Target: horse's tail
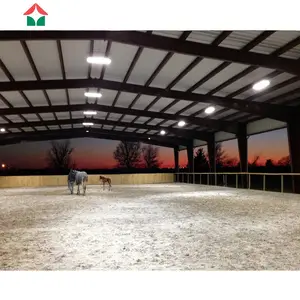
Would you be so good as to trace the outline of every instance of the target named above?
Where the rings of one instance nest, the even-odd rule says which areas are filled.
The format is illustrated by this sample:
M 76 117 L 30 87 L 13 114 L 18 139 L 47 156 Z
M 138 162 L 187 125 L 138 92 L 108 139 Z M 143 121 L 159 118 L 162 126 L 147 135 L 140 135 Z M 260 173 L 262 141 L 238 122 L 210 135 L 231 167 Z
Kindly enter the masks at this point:
M 86 175 L 85 180 L 87 183 L 88 181 L 88 175 Z

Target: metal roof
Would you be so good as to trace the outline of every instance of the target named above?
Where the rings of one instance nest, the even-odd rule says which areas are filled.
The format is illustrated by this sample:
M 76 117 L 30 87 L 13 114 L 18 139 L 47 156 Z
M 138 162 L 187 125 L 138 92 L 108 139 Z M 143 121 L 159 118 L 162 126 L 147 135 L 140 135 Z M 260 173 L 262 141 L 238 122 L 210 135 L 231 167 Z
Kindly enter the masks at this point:
M 0 126 L 7 130 L 0 135 L 0 145 L 10 144 L 24 141 L 84 137 L 136 140 L 168 147 L 185 146 L 192 142 L 197 146 L 214 137 L 219 141 L 235 138 L 242 128 L 246 128 L 248 135 L 284 127 L 289 120 L 297 116 L 300 102 L 300 33 L 296 31 L 158 31 L 151 32 L 133 31 L 114 32 L 98 31 L 15 31 L 1 31 L 0 36 Z M 88 64 L 86 58 L 95 55 L 103 55 L 109 57 L 113 63 L 107 66 Z M 268 79 L 272 82 L 267 89 L 259 92 L 253 90 L 252 85 L 262 79 Z M 83 96 L 86 91 L 101 92 L 102 97 L 97 100 Z M 84 116 L 83 111 L 89 109 L 98 111 L 96 116 Z M 209 116 L 203 111 L 212 104 L 216 110 Z M 88 129 L 82 125 L 84 120 L 93 121 L 94 127 Z M 179 120 L 185 120 L 187 125 L 180 129 L 177 124 Z M 159 135 L 162 128 L 167 132 L 164 136 Z

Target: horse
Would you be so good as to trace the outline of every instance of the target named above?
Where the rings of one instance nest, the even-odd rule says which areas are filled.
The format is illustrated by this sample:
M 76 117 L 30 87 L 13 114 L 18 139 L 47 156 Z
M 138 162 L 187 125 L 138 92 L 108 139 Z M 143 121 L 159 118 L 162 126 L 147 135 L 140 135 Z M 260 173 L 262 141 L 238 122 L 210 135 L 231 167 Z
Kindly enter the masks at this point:
M 73 170 L 71 169 L 68 175 L 68 186 L 71 193 L 72 195 L 73 193 L 74 182 L 78 187 L 77 191 L 77 195 L 81 194 L 80 193 L 80 185 L 84 186 L 83 187 L 83 193 L 85 196 L 86 190 L 86 185 L 88 181 L 88 175 L 85 171 L 81 171 Z
M 109 189 L 110 191 L 112 186 L 111 185 L 111 179 L 107 177 L 101 176 L 100 175 L 99 180 L 102 181 L 103 185 L 103 191 L 105 187 L 105 183 L 108 183 L 109 187 Z

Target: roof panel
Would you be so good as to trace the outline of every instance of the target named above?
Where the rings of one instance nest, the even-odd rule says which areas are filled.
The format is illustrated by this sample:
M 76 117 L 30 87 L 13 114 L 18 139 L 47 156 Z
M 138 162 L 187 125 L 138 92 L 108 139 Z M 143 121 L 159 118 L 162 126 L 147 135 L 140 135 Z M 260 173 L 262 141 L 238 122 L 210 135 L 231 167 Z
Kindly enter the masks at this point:
M 156 118 L 152 120 L 150 120 L 152 121 L 147 124 L 154 126 L 163 121 L 165 120 L 163 119 Z
M 22 131 L 16 128 L 10 128 L 9 130 L 14 133 L 18 133 Z
M 98 100 L 98 104 L 105 105 L 112 105 L 113 102 L 117 94 L 117 91 L 102 89 L 101 90 L 102 97 L 99 99 Z
M 121 131 L 125 129 L 125 127 L 120 126 L 116 126 L 114 130 L 119 131 Z
M 170 30 L 166 31 L 153 31 L 153 34 L 155 35 L 166 36 L 164 37 L 178 38 L 182 35 L 183 31 L 173 31 Z
M 198 82 L 209 73 L 220 65 L 222 62 L 217 60 L 209 59 L 202 59 L 200 63 L 197 65 L 185 76 L 174 86 L 174 89 L 179 90 L 185 91 L 196 83 Z
M 85 93 L 85 89 L 71 89 L 67 90 L 69 91 L 70 104 L 84 104 L 86 102 L 84 94 Z
M 170 60 L 168 62 L 158 74 L 153 81 L 150 86 L 153 86 L 161 88 L 166 88 L 170 82 L 171 83 L 196 57 L 192 56 L 185 55 L 179 54 L 174 54 Z
M 110 130 L 114 127 L 110 125 L 105 125 L 104 124 L 103 129 L 108 130 Z
M 8 101 L 9 101 L 10 104 L 15 107 L 28 107 L 28 106 L 24 99 L 19 92 L 15 91 L 11 92 L 3 92 L 1 93 L 4 98 Z
M 111 47 L 110 56 L 111 60 L 112 60 L 111 64 L 107 66 L 104 78 L 105 79 L 117 81 L 123 81 L 124 78 L 136 53 L 139 47 L 113 42 Z
M 197 103 L 196 105 L 185 111 L 181 113 L 181 115 L 188 116 L 197 112 L 199 112 L 208 106 L 207 104 L 203 103 Z
M 273 72 L 273 70 L 265 68 L 259 68 L 245 76 L 240 79 L 229 85 L 220 91 L 223 93 L 224 97 L 225 96 L 238 90 L 244 87 L 249 84 L 253 84 L 259 81 L 264 78 L 267 78 L 267 75 Z M 239 95 L 240 98 L 244 98 L 249 96 L 251 95 L 251 91 L 247 91 Z
M 46 121 L 50 120 L 54 120 L 54 115 L 51 113 L 40 113 L 41 118 Z
M 85 127 L 81 124 L 74 124 L 73 127 L 76 128 L 83 128 Z
M 166 121 L 162 124 L 159 126 L 166 127 L 167 127 L 177 124 L 177 121 L 172 120 L 168 120 Z
M 134 98 L 135 98 L 137 94 L 124 92 L 121 92 L 117 102 L 115 105 L 115 106 L 119 107 L 128 108 L 128 107 L 132 102 Z
M 56 41 L 28 41 L 27 43 L 28 47 L 38 71 L 41 78 L 45 80 L 56 79 L 63 79 L 62 75 L 59 58 L 58 49 Z
M 6 117 L 14 123 L 23 122 L 24 122 L 22 118 L 19 117 L 21 116 L 15 115 L 10 115 Z
M 215 31 L 211 30 L 209 31 L 192 31 L 187 40 L 190 41 L 207 44 L 211 44 L 221 33 L 223 31 Z
M 79 111 L 72 111 L 71 114 L 73 119 L 77 119 L 82 118 L 84 117 L 83 112 Z
M 151 131 L 147 132 L 147 134 L 152 135 L 156 134 L 159 132 L 155 130 L 149 130 Z
M 180 101 L 171 107 L 166 111 L 166 113 L 175 114 L 180 110 L 187 106 L 188 105 L 192 103 L 191 101 L 181 100 Z
M 262 101 L 262 100 L 270 98 L 280 94 L 284 92 L 281 91 L 288 91 L 288 89 L 284 88 L 282 89 L 280 89 L 273 93 L 269 93 L 262 97 L 258 96 L 260 95 L 260 93 L 252 89 L 249 89 L 246 93 L 240 94 L 243 95 L 251 96 L 255 95 L 255 101 Z M 283 73 L 271 79 L 270 88 L 272 88 L 272 86 L 276 86 L 276 85 L 281 83 L 295 76 L 287 73 Z M 268 91 L 266 90 L 265 90 L 266 92 Z M 299 82 L 298 85 L 299 87 Z M 271 95 L 273 96 L 270 96 Z M 258 100 L 259 99 L 261 100 Z
M 125 132 L 132 132 L 136 130 L 136 128 L 128 127 L 125 129 Z
M 143 124 L 149 120 L 151 118 L 147 117 L 140 117 L 134 122 L 138 124 Z
M 133 107 L 133 109 L 144 110 L 155 98 L 154 96 L 142 95 L 140 97 Z
M 0 57 L 3 62 L 7 68 L 14 78 L 16 80 L 35 80 L 36 78 L 24 51 L 23 51 L 20 41 L 13 41 L 5 42 L 0 42 Z
M 68 119 L 69 119 L 69 113 L 67 112 L 57 112 L 56 115 L 59 120 Z
M 65 129 L 71 129 L 72 128 L 71 124 L 65 124 L 60 126 L 62 127 L 60 128 Z
M 129 115 L 125 115 L 122 120 L 124 122 L 132 122 L 135 118 L 136 116 Z
M 242 71 L 248 67 L 248 66 L 243 64 L 231 63 L 231 64 L 216 75 L 202 85 L 202 87 L 197 89 L 195 92 L 198 92 L 198 90 L 200 90 L 199 93 L 202 90 L 204 89 L 208 91 L 215 88 Z
M 35 114 L 23 114 L 22 116 L 30 122 L 37 121 L 39 121 L 39 119 L 37 115 Z
M 65 105 L 69 104 L 67 102 L 66 91 L 64 90 L 47 90 L 47 93 L 51 102 L 52 105 Z
M 242 48 L 258 36 L 261 32 L 262 31 L 252 31 L 248 30 L 250 31 L 233 31 L 220 45 L 220 47 L 223 47 L 235 49 L 240 49 Z
M 119 120 L 122 115 L 117 113 L 110 113 L 110 115 L 108 119 L 108 120 L 117 121 Z
M 0 116 L 0 120 L 1 124 L 7 124 L 8 122 L 4 119 L 1 117 Z
M 24 93 L 32 104 L 34 106 L 48 106 L 48 104 L 43 92 L 41 90 L 37 90 L 35 91 L 24 91 Z
M 299 36 L 299 31 L 276 31 L 276 32 L 262 42 L 257 46 L 250 50 L 250 52 L 255 52 L 265 54 L 270 54 L 273 52 Z
M 107 113 L 102 111 L 97 111 L 97 115 L 93 116 L 95 119 L 102 120 L 106 117 Z
M 94 40 L 93 55 L 96 56 L 104 56 L 106 51 L 107 41 L 101 40 Z M 91 78 L 100 78 L 103 66 L 99 65 L 93 64 L 91 66 Z
M 33 132 L 34 131 L 33 128 L 29 127 L 22 127 L 22 129 L 26 132 Z
M 298 46 L 288 51 L 281 55 L 281 57 L 295 59 L 299 59 L 300 57 L 300 46 Z
M 36 126 L 35 129 L 37 129 L 39 131 L 45 131 L 48 129 L 44 126 Z M 59 127 L 57 126 L 48 126 L 50 130 L 51 129 L 59 129 Z
M 135 132 L 139 133 L 144 133 L 148 130 L 144 129 L 140 129 Z
M 160 63 L 164 58 L 168 52 L 145 48 L 136 64 L 134 69 L 131 74 L 131 75 L 128 80 L 128 83 L 139 84 L 140 84 L 144 85 L 149 78 Z
M 83 41 L 62 41 L 62 49 L 64 62 L 65 66 L 66 78 L 69 79 L 73 79 L 88 78 L 88 69 L 89 65 L 86 60 L 89 55 L 90 43 L 89 41 Z
M 172 102 L 175 100 L 170 98 L 165 98 L 163 97 L 155 103 L 149 110 L 150 111 L 160 112 L 162 110 Z
M 8 108 L 8 107 L 1 99 L 1 93 L 0 95 L 0 108 Z
M 9 80 L 5 74 L 0 67 L 0 82 L 6 81 L 10 81 Z

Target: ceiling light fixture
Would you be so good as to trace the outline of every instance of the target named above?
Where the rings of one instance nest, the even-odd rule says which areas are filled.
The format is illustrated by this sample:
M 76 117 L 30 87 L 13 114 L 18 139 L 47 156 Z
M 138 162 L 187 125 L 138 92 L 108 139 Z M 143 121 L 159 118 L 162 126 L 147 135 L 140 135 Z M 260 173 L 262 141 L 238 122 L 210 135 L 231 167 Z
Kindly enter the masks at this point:
M 148 141 L 149 140 L 152 138 L 148 137 Z
M 179 121 L 177 125 L 180 127 L 182 127 L 186 125 L 185 121 L 181 120 L 183 121 Z
M 161 130 L 160 133 L 161 135 L 165 135 L 166 133 L 166 131 L 165 130 Z
M 215 111 L 215 107 L 211 106 L 210 106 L 206 108 L 205 111 L 206 114 L 210 114 L 214 112 Z
M 85 92 L 84 95 L 85 97 L 92 98 L 98 98 L 102 97 L 102 94 L 101 93 L 91 92 Z
M 260 91 L 266 88 L 270 85 L 270 81 L 266 79 L 265 79 L 263 80 L 262 80 L 256 83 L 252 86 L 253 90 L 258 91 Z
M 95 111 L 84 111 L 83 114 L 86 115 L 95 115 L 98 113 Z
M 107 57 L 101 56 L 92 56 L 87 58 L 87 62 L 92 64 L 109 65 L 111 63 L 111 59 Z
M 1 128 L 0 130 L 1 132 L 5 132 L 6 131 L 5 128 Z
M 91 122 L 83 122 L 82 125 L 85 126 L 92 126 L 95 124 Z
M 86 130 L 87 134 L 89 131 L 90 130 Z

